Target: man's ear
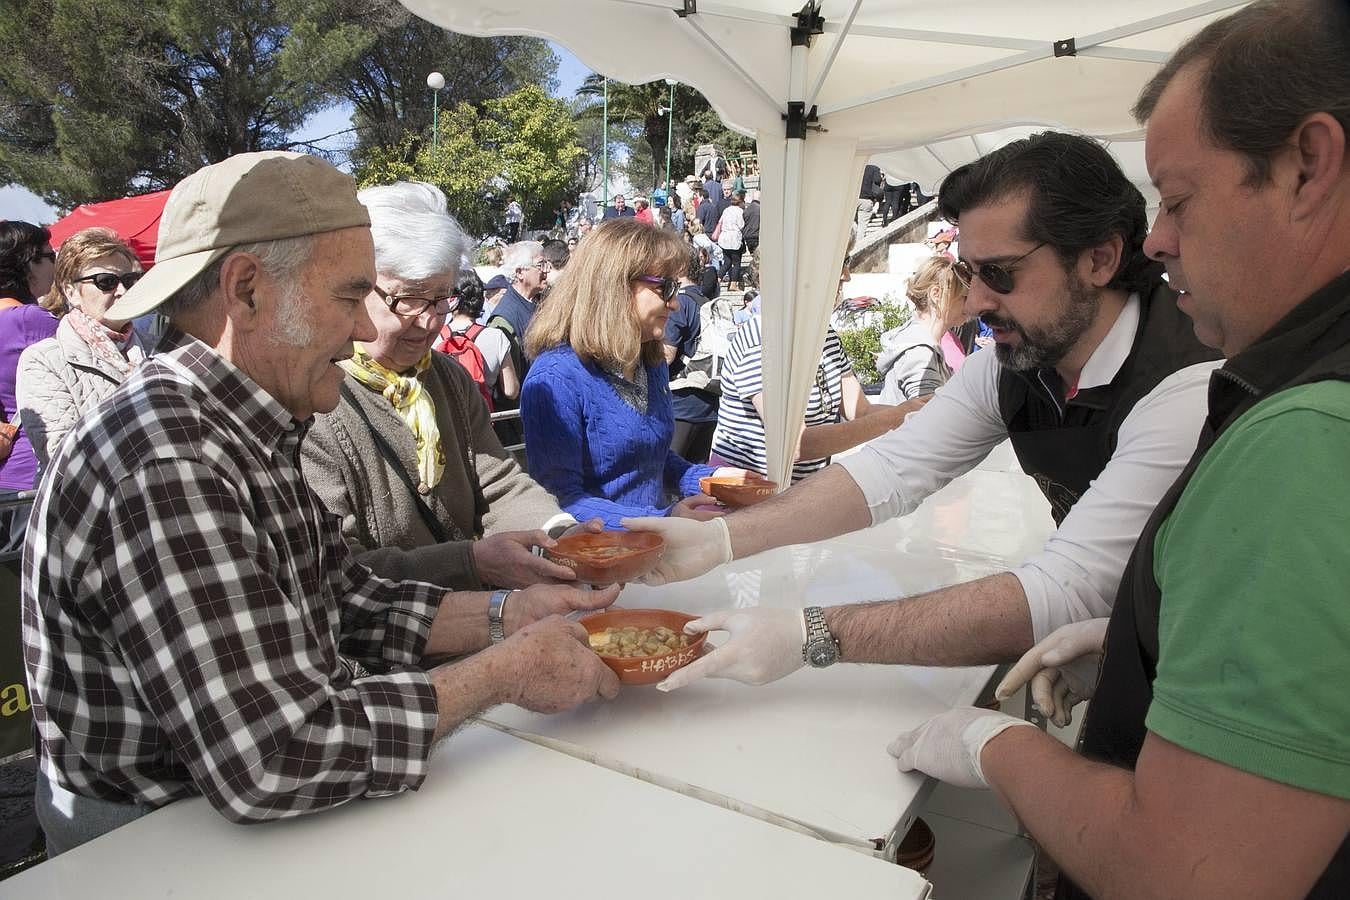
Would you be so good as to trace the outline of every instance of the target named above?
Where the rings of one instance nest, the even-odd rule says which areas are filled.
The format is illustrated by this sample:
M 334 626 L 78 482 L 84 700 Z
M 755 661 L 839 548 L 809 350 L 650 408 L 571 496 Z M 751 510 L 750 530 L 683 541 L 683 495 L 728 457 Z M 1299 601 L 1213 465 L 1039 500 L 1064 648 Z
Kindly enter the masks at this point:
M 1115 233 L 1105 242 L 1083 252 L 1087 269 L 1086 280 L 1095 287 L 1104 288 L 1114 278 L 1122 262 L 1124 250 L 1124 242 L 1120 233 Z
M 1295 130 L 1291 137 L 1293 163 L 1297 168 L 1293 214 L 1294 219 L 1306 218 L 1321 209 L 1327 198 L 1345 175 L 1347 136 L 1343 127 L 1334 117 L 1323 111 L 1307 116 Z
M 247 327 L 255 320 L 258 313 L 254 294 L 259 285 L 263 271 L 257 258 L 250 253 L 235 253 L 227 257 L 221 268 L 220 285 L 227 317 L 238 327 Z

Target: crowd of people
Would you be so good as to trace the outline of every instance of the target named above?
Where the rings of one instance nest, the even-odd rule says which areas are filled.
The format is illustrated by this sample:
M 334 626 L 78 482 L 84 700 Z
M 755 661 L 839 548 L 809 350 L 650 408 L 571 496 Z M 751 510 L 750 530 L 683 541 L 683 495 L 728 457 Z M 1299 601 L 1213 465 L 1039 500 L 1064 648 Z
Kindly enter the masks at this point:
M 915 318 L 885 338 L 887 404 L 868 400 L 832 332 L 825 335 L 790 488 L 762 504 L 729 514 L 698 490 L 700 476 L 764 470 L 759 321 L 732 324 L 721 370 L 710 374 L 700 339 L 706 270 L 731 289 L 753 272 L 758 217 L 730 185 L 686 185 L 681 222 L 618 196 L 597 225 L 563 239 L 512 242 L 485 281 L 465 263 L 472 248 L 438 188 L 414 182 L 365 189 L 319 158 L 280 152 L 242 154 L 201 169 L 174 188 L 161 223 L 155 265 L 145 272 L 115 233 L 93 228 L 52 249 L 46 228 L 0 223 L 0 490 L 37 489 L 27 529 L 11 518 L 0 538 L 24 541 L 22 637 L 36 730 L 38 812 L 53 856 L 185 796 L 202 795 L 232 822 L 278 819 L 418 787 L 435 743 L 472 715 L 501 702 L 549 713 L 617 695 L 619 684 L 566 614 L 610 606 L 620 590 L 574 587 L 572 572 L 533 553 L 565 534 L 618 527 L 661 533 L 667 549 L 649 584 L 683 580 L 774 546 L 821 540 L 908 513 L 1007 439 L 1046 498 L 1057 529 L 1040 552 L 1012 570 L 911 598 L 797 610 L 758 605 L 708 614 L 687 627 L 730 637 L 658 686 L 669 692 L 711 676 L 757 684 L 841 662 L 953 666 L 1018 661 L 999 693 L 1029 684 L 1041 709 L 1061 723 L 1090 696 L 1080 755 L 1017 718 L 985 709 L 953 708 L 898 736 L 888 749 L 899 765 L 963 787 L 990 787 L 1064 870 L 1059 896 L 1346 896 L 1350 891 L 1350 705 L 1344 697 L 1350 624 L 1341 583 L 1345 435 L 1350 406 L 1350 16 L 1326 0 L 1261 0 L 1204 27 L 1147 84 L 1135 108 L 1162 205 L 1150 230 L 1142 196 L 1099 142 L 1051 130 L 1007 145 L 949 174 L 938 190 L 939 213 L 960 229 L 959 255 L 935 254 L 908 283 Z M 489 411 L 519 404 L 527 467 L 504 448 Z M 995 347 L 955 359 L 944 342 L 976 315 Z M 154 312 L 165 325 L 152 349 L 132 323 Z

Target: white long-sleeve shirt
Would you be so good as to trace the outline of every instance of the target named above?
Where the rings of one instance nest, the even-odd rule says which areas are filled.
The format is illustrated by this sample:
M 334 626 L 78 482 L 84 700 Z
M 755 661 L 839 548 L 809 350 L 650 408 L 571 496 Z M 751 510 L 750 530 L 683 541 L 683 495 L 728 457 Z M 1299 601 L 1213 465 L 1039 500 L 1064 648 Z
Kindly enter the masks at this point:
M 1039 552 L 1013 571 L 1025 590 L 1036 641 L 1064 624 L 1110 613 L 1126 562 L 1153 508 L 1193 454 L 1205 415 L 1209 376 L 1222 360 L 1192 365 L 1169 375 L 1138 402 L 1120 425 L 1115 453 Z M 839 462 L 863 491 L 875 524 L 912 511 L 929 495 L 974 467 L 1009 435 L 999 413 L 998 386 L 1000 366 L 992 349 L 973 354 L 927 406 L 907 419 L 904 426 L 881 436 Z M 1128 356 L 1141 320 L 1139 298 L 1132 295 L 1112 328 L 1087 361 L 1079 377 L 1079 391 L 1110 383 Z

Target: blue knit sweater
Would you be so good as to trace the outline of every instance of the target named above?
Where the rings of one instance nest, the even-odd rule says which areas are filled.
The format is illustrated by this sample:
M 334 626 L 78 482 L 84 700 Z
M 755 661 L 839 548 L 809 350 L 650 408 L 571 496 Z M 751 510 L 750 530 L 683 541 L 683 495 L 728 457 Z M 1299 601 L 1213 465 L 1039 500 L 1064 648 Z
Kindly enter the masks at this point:
M 661 516 L 669 514 L 673 499 L 698 493 L 698 479 L 714 472 L 711 467 L 691 464 L 670 450 L 674 423 L 667 365 L 662 363 L 645 370 L 648 383 L 648 412 L 644 415 L 623 401 L 599 367 L 582 361 L 568 345 L 544 351 L 532 364 L 522 387 L 520 408 L 531 475 L 557 498 L 561 506 L 580 521 L 601 517 L 608 528 L 620 528 L 619 519 L 628 516 Z

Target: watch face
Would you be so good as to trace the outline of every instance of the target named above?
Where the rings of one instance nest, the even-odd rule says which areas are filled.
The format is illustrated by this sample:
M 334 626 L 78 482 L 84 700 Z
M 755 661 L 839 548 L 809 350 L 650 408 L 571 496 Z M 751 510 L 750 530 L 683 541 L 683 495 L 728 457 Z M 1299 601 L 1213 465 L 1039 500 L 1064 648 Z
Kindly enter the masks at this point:
M 831 641 L 822 641 L 808 648 L 808 661 L 814 667 L 824 667 L 834 664 L 837 660 L 837 650 Z

